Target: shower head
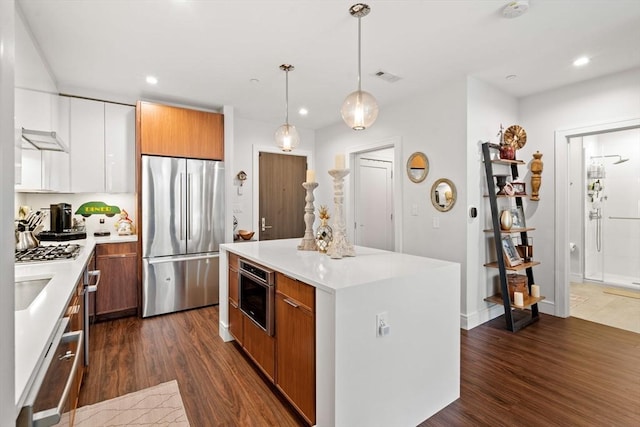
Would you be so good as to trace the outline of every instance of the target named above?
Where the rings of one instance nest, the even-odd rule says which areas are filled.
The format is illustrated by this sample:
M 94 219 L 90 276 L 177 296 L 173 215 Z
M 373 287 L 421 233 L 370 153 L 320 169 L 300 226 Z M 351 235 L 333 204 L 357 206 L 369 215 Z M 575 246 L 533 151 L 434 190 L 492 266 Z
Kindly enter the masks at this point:
M 601 156 L 593 156 L 589 157 L 592 159 L 597 158 L 607 158 L 616 157 L 619 159 L 613 163 L 614 165 L 619 164 L 625 162 L 629 160 L 629 158 L 623 159 L 621 155 L 603 155 Z

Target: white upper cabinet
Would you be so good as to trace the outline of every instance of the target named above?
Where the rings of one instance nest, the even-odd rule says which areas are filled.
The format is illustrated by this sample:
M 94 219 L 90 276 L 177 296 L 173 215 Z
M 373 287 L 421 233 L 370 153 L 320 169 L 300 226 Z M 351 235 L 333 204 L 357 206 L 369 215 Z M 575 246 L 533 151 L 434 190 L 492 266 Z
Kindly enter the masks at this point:
M 69 192 L 69 153 L 39 150 L 22 140 L 21 135 L 22 128 L 41 131 L 55 131 L 67 146 L 69 144 L 68 125 L 68 104 L 66 100 L 56 94 L 17 88 L 15 88 L 15 119 L 16 157 L 16 191 L 50 191 Z
M 75 98 L 70 98 L 71 172 L 71 191 L 75 193 L 84 193 L 105 192 L 105 183 L 104 118 L 104 102 Z
M 109 103 L 105 103 L 105 190 L 110 193 L 135 193 L 135 107 Z
M 78 193 L 134 193 L 135 177 L 134 161 L 135 157 L 135 107 L 77 98 L 71 98 L 70 120 L 71 158 L 71 191 Z

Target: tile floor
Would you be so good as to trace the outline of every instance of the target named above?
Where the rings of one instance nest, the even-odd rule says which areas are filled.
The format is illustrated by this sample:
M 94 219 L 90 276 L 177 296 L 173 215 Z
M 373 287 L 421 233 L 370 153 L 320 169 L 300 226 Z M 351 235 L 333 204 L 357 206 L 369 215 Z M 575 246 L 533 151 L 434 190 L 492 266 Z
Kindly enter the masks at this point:
M 604 292 L 605 286 L 586 283 L 571 283 L 570 288 L 570 316 L 638 333 L 640 333 L 640 299 L 624 296 L 606 293 Z

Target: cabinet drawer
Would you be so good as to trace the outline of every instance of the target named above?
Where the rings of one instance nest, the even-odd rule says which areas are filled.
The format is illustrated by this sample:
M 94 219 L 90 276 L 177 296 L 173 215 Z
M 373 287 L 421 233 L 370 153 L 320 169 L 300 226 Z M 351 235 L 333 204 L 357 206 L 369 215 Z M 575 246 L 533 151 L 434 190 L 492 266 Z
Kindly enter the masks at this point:
M 121 243 L 110 243 L 100 244 L 96 245 L 96 252 L 97 256 L 104 256 L 120 254 L 133 254 L 137 253 L 137 242 L 123 242 Z
M 276 292 L 284 295 L 295 300 L 305 306 L 314 313 L 315 311 L 315 288 L 311 286 L 277 272 L 276 275 Z
M 239 261 L 239 256 L 235 254 L 229 252 L 228 255 L 228 264 L 229 268 L 234 269 L 237 273 L 238 269 Z
M 228 287 L 229 299 L 234 301 L 236 304 L 239 302 L 239 298 L 238 293 L 239 295 L 238 282 L 238 272 L 230 268 L 228 270 Z

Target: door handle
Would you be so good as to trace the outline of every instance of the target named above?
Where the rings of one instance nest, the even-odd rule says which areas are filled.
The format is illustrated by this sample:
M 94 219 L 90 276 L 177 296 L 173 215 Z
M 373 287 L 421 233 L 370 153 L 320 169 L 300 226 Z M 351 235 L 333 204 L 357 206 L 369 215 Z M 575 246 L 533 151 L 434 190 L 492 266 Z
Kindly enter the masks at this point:
M 266 226 L 266 222 L 264 217 L 262 217 L 261 220 L 261 231 L 266 231 L 266 229 L 271 229 L 272 227 L 273 226 L 267 225 Z

